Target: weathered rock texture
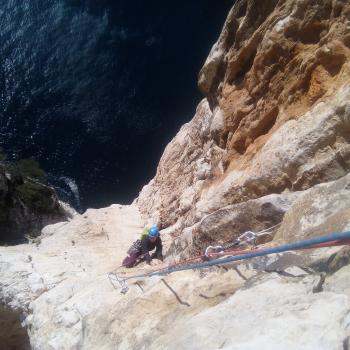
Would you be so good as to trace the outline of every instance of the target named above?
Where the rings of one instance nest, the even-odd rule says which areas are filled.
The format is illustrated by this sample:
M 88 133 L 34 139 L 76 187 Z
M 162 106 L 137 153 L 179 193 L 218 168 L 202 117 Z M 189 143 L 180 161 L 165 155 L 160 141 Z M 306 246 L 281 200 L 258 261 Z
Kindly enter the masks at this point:
M 101 349 L 244 349 L 268 348 L 343 350 L 343 345 L 349 337 L 350 298 L 348 278 L 350 257 L 349 249 L 334 248 L 286 254 L 255 259 L 243 264 L 228 264 L 225 269 L 215 268 L 200 272 L 189 271 L 150 279 L 137 279 L 129 282 L 130 290 L 125 296 L 113 288 L 106 275 L 118 266 L 129 245 L 139 234 L 143 227 L 140 215 L 136 207 L 114 205 L 108 208 L 87 211 L 84 215 L 75 217 L 72 221 L 48 226 L 44 229 L 41 243 L 10 247 L 0 247 L 0 315 L 6 316 L 6 321 L 0 318 L 0 324 L 6 332 L 0 332 L 0 349 L 10 345 L 18 349 L 26 349 L 27 339 L 18 326 L 21 319 L 28 333 L 32 350 Z M 327 191 L 318 190 L 305 205 L 304 211 L 289 209 L 283 219 L 281 227 L 287 227 L 289 210 L 295 221 L 300 220 L 316 206 L 328 199 Z M 327 226 L 328 215 L 321 215 L 315 222 L 309 221 L 309 228 L 324 230 Z M 345 178 L 327 186 L 329 190 L 342 186 L 350 180 Z M 127 273 L 138 273 L 148 271 L 149 267 L 141 266 Z M 342 221 L 350 229 L 350 217 Z M 338 211 L 342 212 L 342 203 L 338 201 Z M 265 202 L 278 202 L 277 198 L 272 198 Z M 122 277 L 126 270 L 118 270 Z M 336 203 L 331 210 L 336 213 Z M 288 234 L 294 234 L 292 227 Z
M 283 223 L 276 234 L 275 238 L 281 240 L 282 242 L 293 241 L 318 235 L 322 232 L 340 232 L 350 230 L 349 221 L 350 223 L 350 174 L 334 182 L 321 184 L 314 187 L 302 193 L 287 212 L 284 218 Z
M 156 176 L 142 191 L 137 202 L 144 217 L 152 217 L 166 227 L 173 226 L 173 230 L 177 235 L 186 227 L 196 224 L 206 215 L 227 206 L 275 193 L 308 189 L 316 184 L 337 179 L 348 173 L 350 166 L 350 87 L 349 83 L 350 31 L 349 22 L 350 4 L 345 1 L 286 0 L 262 2 L 245 0 L 238 1 L 231 11 L 218 41 L 214 46 L 199 76 L 199 86 L 207 98 L 199 104 L 194 119 L 183 127 L 166 149 L 159 164 Z
M 161 224 L 166 262 L 201 251 L 209 244 L 232 240 L 245 230 L 259 231 L 279 224 L 271 234 L 269 245 L 337 231 L 350 230 L 349 196 L 350 184 L 350 86 L 349 82 L 350 6 L 349 1 L 283 0 L 238 0 L 229 15 L 222 32 L 199 76 L 199 85 L 206 97 L 199 105 L 192 121 L 183 126 L 164 152 L 155 177 L 142 191 L 138 199 L 130 206 L 115 205 L 76 216 L 70 221 L 44 227 L 40 243 L 0 248 L 0 329 L 0 348 L 12 346 L 26 348 L 28 340 L 18 326 L 20 321 L 26 327 L 32 348 L 36 350 L 77 349 L 303 349 L 345 350 L 350 345 L 350 249 L 338 247 L 285 253 L 199 272 L 189 271 L 161 277 L 133 280 L 126 295 L 120 294 L 109 281 L 107 273 L 117 268 L 130 244 L 139 236 L 145 223 Z M 149 266 L 139 265 L 133 272 L 149 271 Z M 10 318 L 12 327 L 4 326 L 4 317 Z M 130 272 L 119 268 L 118 273 L 125 277 Z
M 18 172 L 16 174 L 8 172 L 6 167 L 0 164 L 0 244 L 13 244 L 17 242 L 23 241 L 25 236 L 35 236 L 39 235 L 42 228 L 47 225 L 67 219 L 71 215 L 59 201 L 54 189 L 42 183 L 24 176 Z
M 36 349 L 71 349 L 84 348 L 87 319 L 101 310 L 108 314 L 116 300 L 120 298 L 119 293 L 114 290 L 109 282 L 106 274 L 118 266 L 131 242 L 137 238 L 142 228 L 138 211 L 134 208 L 115 205 L 109 208 L 88 211 L 82 216 L 78 215 L 70 222 L 63 222 L 45 227 L 39 244 L 31 244 L 9 247 L 0 247 L 0 303 L 7 312 L 16 315 L 21 313 L 27 327 L 32 347 Z M 7 337 L 0 338 L 1 350 L 11 336 L 11 330 L 7 330 Z M 98 337 L 96 331 L 99 325 L 92 332 L 89 348 L 93 348 L 92 339 Z M 17 328 L 13 330 L 17 334 Z

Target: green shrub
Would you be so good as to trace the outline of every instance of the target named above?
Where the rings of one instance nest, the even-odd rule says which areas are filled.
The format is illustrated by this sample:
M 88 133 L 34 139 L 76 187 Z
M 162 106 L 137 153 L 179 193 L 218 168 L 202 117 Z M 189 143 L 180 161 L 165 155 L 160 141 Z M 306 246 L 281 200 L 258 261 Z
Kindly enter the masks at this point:
M 52 203 L 52 198 L 51 198 L 54 194 L 52 190 L 45 186 L 35 183 L 29 181 L 17 187 L 16 186 L 16 191 L 20 198 L 25 204 L 28 207 L 37 212 L 42 214 L 46 213 L 48 214 L 53 212 Z
M 32 159 L 20 159 L 16 164 L 17 167 L 19 171 L 23 177 L 29 177 L 37 179 L 41 181 L 46 181 L 47 176 L 45 172 L 41 169 L 39 164 L 36 160 Z

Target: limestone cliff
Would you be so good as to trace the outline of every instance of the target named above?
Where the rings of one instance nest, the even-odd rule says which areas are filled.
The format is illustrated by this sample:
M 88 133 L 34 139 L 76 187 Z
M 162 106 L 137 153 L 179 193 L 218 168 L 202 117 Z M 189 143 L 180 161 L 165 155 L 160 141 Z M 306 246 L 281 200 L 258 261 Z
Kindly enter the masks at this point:
M 119 293 L 107 277 L 107 273 L 116 270 L 122 277 L 130 274 L 131 270 L 117 269 L 129 245 L 137 238 L 147 222 L 161 224 L 166 256 L 164 266 L 174 259 L 201 251 L 210 243 L 230 241 L 246 230 L 256 231 L 278 224 L 267 244 L 272 245 L 333 232 L 350 230 L 350 145 L 350 86 L 349 82 L 350 28 L 350 5 L 348 1 L 332 0 L 238 0 L 230 11 L 222 32 L 199 75 L 199 85 L 206 97 L 200 103 L 193 119 L 183 127 L 166 148 L 159 164 L 156 176 L 142 191 L 138 199 L 130 206 L 113 205 L 108 208 L 91 210 L 68 221 L 44 227 L 40 243 L 0 248 L 0 348 L 45 350 L 64 349 L 278 349 L 347 350 L 350 343 L 350 251 L 347 246 L 285 253 L 199 271 L 188 271 L 161 277 L 133 279 L 126 295 Z M 140 264 L 132 273 L 149 271 L 150 267 Z
M 347 174 L 350 168 L 350 147 L 349 143 L 350 127 L 350 48 L 349 5 L 347 1 L 280 0 L 262 2 L 251 0 L 237 1 L 229 14 L 219 39 L 212 49 L 199 75 L 199 87 L 207 97 L 199 105 L 192 121 L 185 125 L 167 147 L 160 161 L 156 176 L 142 191 L 137 203 L 145 218 L 151 217 L 160 222 L 177 236 L 186 228 L 197 224 L 208 214 L 213 215 L 222 208 L 271 194 L 279 194 L 304 190 L 323 182 L 335 180 Z M 232 221 L 231 229 L 235 232 L 246 229 L 262 229 L 262 223 L 246 223 L 237 229 Z
M 233 264 L 201 271 L 188 271 L 161 277 L 131 280 L 129 293 L 124 295 L 109 282 L 107 273 L 116 269 L 130 244 L 142 232 L 143 223 L 136 207 L 114 205 L 108 208 L 88 211 L 70 221 L 48 226 L 44 229 L 41 245 L 32 244 L 5 248 L 0 246 L 0 349 L 62 350 L 87 349 L 253 349 L 259 348 L 280 349 L 341 350 L 349 340 L 350 291 L 349 284 L 350 250 L 337 248 L 280 254 L 269 258 L 257 258 L 243 264 Z M 350 176 L 335 182 L 321 185 L 304 193 L 308 200 L 294 203 L 287 212 L 282 231 L 292 233 L 291 223 L 303 223 L 302 227 L 294 226 L 302 236 L 306 230 L 325 228 L 334 214 L 343 212 L 342 221 L 350 230 L 349 196 Z M 117 270 L 120 275 L 149 271 L 149 267 L 142 265 L 132 271 Z M 271 198 L 260 203 L 274 203 L 282 211 L 285 205 L 276 198 Z M 246 203 L 245 210 L 260 208 L 258 203 Z M 236 207 L 236 213 L 232 212 L 239 220 L 245 212 Z M 318 204 L 325 203 L 327 210 Z M 338 201 L 343 196 L 347 202 Z

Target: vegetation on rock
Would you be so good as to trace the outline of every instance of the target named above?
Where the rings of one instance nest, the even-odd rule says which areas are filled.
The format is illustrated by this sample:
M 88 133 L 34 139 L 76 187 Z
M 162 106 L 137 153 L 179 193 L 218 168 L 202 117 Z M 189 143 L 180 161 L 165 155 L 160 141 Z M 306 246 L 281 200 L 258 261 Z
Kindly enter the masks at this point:
M 0 242 L 7 243 L 12 243 L 19 240 L 23 240 L 24 235 L 30 235 L 34 233 L 35 236 L 39 234 L 42 227 L 47 224 L 61 220 L 65 215 L 60 205 L 55 190 L 47 185 L 47 175 L 40 167 L 39 163 L 33 159 L 22 159 L 16 162 L 10 162 L 6 160 L 6 155 L 2 149 L 0 149 Z

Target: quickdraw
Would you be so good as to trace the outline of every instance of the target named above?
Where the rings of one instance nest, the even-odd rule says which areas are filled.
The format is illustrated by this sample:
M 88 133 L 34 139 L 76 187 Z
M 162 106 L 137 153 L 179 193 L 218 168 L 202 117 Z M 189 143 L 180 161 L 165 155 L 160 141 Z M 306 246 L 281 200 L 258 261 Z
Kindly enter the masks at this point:
M 242 234 L 236 239 L 232 242 L 222 245 L 212 246 L 208 246 L 205 251 L 205 257 L 209 258 L 212 252 L 217 253 L 222 252 L 235 246 L 238 246 L 251 244 L 256 245 L 257 238 L 258 238 L 264 235 L 273 235 L 268 231 L 270 231 L 280 225 L 280 223 L 269 228 L 263 230 L 256 233 L 252 231 L 247 231 Z
M 253 250 L 249 250 L 225 252 L 226 254 L 232 254 L 224 258 L 220 258 L 210 261 L 195 263 L 190 265 L 178 266 L 187 262 L 199 259 L 203 256 L 188 259 L 174 264 L 167 267 L 152 271 L 142 274 L 125 277 L 120 277 L 114 272 L 107 274 L 114 288 L 116 289 L 114 282 L 117 282 L 121 288 L 121 293 L 125 294 L 129 289 L 127 282 L 127 280 L 139 278 L 168 275 L 175 272 L 195 269 L 206 268 L 213 266 L 220 265 L 267 255 L 302 249 L 312 249 L 343 245 L 350 245 L 350 231 L 346 232 L 341 232 L 306 240 L 296 242 L 274 247 L 264 248 L 258 248 Z M 223 255 L 221 253 L 212 253 L 209 255 L 216 256 Z
M 270 235 L 269 231 L 281 224 L 280 223 L 264 230 L 255 233 L 252 231 L 246 231 L 235 240 L 231 242 L 224 245 L 210 246 L 207 247 L 204 254 L 186 259 L 179 262 L 168 265 L 168 269 L 174 268 L 181 265 L 194 261 L 199 260 L 204 260 L 209 258 L 218 257 L 226 255 L 238 255 L 247 252 L 246 250 L 228 251 L 226 252 L 224 251 L 235 246 L 247 245 L 252 243 L 255 244 L 257 238 L 261 236 L 266 234 Z M 115 272 L 110 272 L 108 275 L 109 280 L 114 288 L 117 289 L 121 288 L 121 293 L 124 294 L 128 293 L 129 288 L 127 280 L 135 277 L 136 276 L 126 277 L 121 277 Z M 128 251 L 128 254 L 132 252 L 134 249 L 138 249 L 141 242 L 139 239 L 138 241 L 134 242 Z M 160 268 L 162 269 L 153 270 L 152 273 L 163 270 L 165 268 Z M 115 271 L 118 271 L 124 265 L 120 265 Z
M 127 285 L 126 279 L 119 277 L 116 273 L 112 272 L 110 273 L 108 273 L 108 277 L 112 285 L 115 289 L 117 289 L 121 288 L 121 292 L 122 294 L 126 294 L 128 292 L 129 288 L 128 283 Z M 119 286 L 115 286 L 117 282 Z

